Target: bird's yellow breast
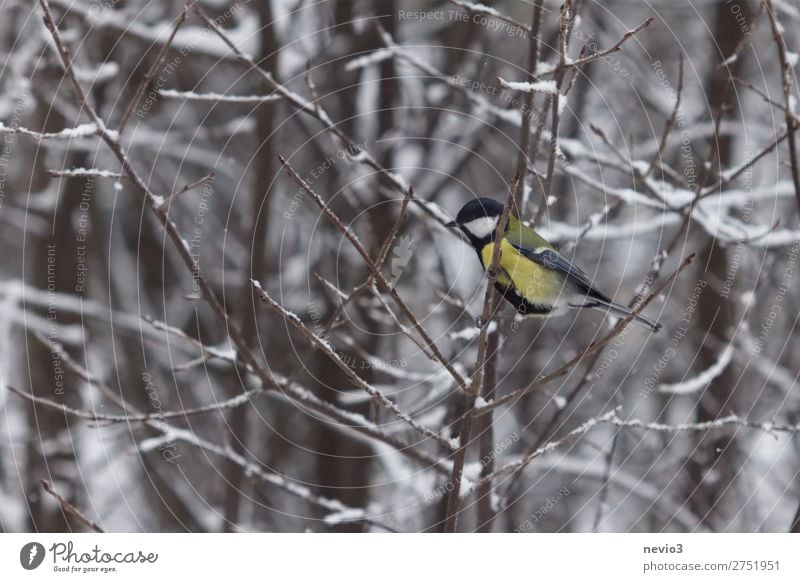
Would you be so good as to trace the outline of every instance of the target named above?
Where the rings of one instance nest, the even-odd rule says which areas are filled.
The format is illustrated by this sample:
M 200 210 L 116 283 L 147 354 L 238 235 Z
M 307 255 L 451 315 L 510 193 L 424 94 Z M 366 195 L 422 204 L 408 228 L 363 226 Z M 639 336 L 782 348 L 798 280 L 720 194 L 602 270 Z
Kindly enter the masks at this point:
M 533 304 L 549 304 L 555 301 L 562 291 L 563 279 L 557 272 L 543 267 L 519 253 L 507 240 L 503 239 L 502 242 L 500 263 L 496 281 L 503 286 L 512 286 L 524 299 Z M 481 252 L 481 261 L 485 270 L 491 263 L 494 250 L 494 243 L 490 242 L 484 246 Z

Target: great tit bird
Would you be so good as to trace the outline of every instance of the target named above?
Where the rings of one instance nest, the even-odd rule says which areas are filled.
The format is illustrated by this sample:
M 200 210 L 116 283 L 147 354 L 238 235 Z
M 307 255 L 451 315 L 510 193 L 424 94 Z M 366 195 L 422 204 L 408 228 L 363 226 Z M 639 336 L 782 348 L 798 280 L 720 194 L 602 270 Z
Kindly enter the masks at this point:
M 586 274 L 557 252 L 552 245 L 510 213 L 501 248 L 501 255 L 495 284 L 496 288 L 516 309 L 519 315 L 545 317 L 565 314 L 570 308 L 593 308 L 626 318 L 632 313 L 629 308 L 615 303 L 595 288 Z M 481 264 L 485 270 L 491 265 L 497 226 L 504 209 L 504 205 L 490 198 L 477 198 L 464 205 L 453 222 L 447 223 L 447 227 L 458 228 L 464 233 L 477 252 Z M 661 325 L 650 319 L 638 315 L 633 319 L 655 333 L 660 329 Z

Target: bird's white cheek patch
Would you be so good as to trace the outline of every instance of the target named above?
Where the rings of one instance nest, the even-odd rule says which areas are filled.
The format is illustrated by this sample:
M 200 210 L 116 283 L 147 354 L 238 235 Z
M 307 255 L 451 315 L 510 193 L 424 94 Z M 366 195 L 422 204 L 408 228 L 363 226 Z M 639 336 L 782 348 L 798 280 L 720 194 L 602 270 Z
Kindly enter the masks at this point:
M 497 223 L 497 218 L 487 217 L 482 217 L 464 224 L 464 226 L 474 237 L 481 239 L 491 235 L 492 233 L 496 231 Z

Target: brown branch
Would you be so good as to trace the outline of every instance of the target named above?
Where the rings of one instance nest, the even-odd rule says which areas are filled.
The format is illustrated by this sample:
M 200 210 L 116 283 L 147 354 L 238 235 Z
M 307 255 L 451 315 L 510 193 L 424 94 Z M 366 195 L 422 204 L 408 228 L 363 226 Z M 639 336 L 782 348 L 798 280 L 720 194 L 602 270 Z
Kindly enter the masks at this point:
M 795 192 L 798 205 L 798 212 L 800 212 L 800 161 L 798 157 L 796 138 L 795 134 L 798 126 L 797 118 L 791 112 L 792 90 L 791 76 L 793 68 L 789 61 L 788 50 L 781 26 L 777 20 L 771 0 L 764 0 L 777 49 L 781 69 L 786 121 L 791 173 L 795 188 Z
M 571 67 L 580 67 L 593 61 L 597 60 L 621 50 L 623 44 L 641 31 L 645 29 L 654 21 L 655 17 L 650 16 L 644 22 L 635 28 L 626 32 L 620 40 L 611 47 L 597 53 L 566 63 L 566 66 Z
M 567 53 L 569 42 L 569 37 L 574 19 L 572 0 L 566 0 L 561 8 L 561 15 L 558 39 L 559 47 L 559 61 L 555 71 L 555 77 L 556 89 L 555 94 L 551 96 L 549 100 L 551 111 L 550 145 L 546 172 L 542 187 L 542 197 L 534 219 L 534 224 L 540 221 L 547 208 L 547 201 L 551 192 L 558 149 L 558 136 L 561 114 L 560 99 L 566 99 L 566 95 L 562 95 L 561 90 L 567 67 Z
M 505 211 L 505 220 L 507 226 L 508 215 L 512 208 L 516 209 L 516 213 L 521 219 L 526 206 L 523 196 L 529 167 L 532 167 L 535 160 L 530 160 L 531 124 L 534 102 L 534 91 L 528 91 L 525 98 L 519 142 L 519 148 L 515 180 Z M 499 352 L 500 331 L 499 327 L 493 332 L 485 332 L 490 337 L 484 338 L 484 329 L 478 342 L 486 342 L 485 354 L 481 355 L 480 343 L 477 367 L 484 368 L 481 358 L 486 359 L 484 376 L 481 380 L 479 391 L 474 397 L 469 398 L 469 408 L 473 409 L 478 394 L 485 399 L 490 397 L 495 388 L 497 363 Z M 540 49 L 539 37 L 542 18 L 543 4 L 542 0 L 535 0 L 529 29 L 528 62 L 527 71 L 533 82 L 537 80 L 536 71 L 538 66 Z M 491 496 L 492 484 L 490 479 L 476 491 L 477 498 L 479 531 L 489 532 L 494 515 Z M 491 460 L 494 447 L 494 431 L 492 414 L 479 419 L 479 445 L 482 459 L 488 456 Z M 487 312 L 487 303 L 491 313 L 496 312 L 500 307 L 501 298 L 494 295 L 493 275 L 489 276 L 484 308 L 484 317 Z M 455 531 L 457 524 L 457 508 L 449 507 L 446 516 L 445 531 L 452 520 L 451 531 Z M 495 245 L 491 266 L 492 274 L 496 269 L 500 259 L 501 245 Z M 482 466 L 482 472 L 491 473 L 493 468 L 493 460 Z M 496 240 L 501 240 L 506 227 L 498 225 Z M 464 440 L 459 439 L 465 455 L 469 432 Z M 471 425 L 472 421 L 468 415 L 463 421 L 464 426 Z M 448 507 L 451 499 L 457 505 L 459 496 L 448 497 Z
M 495 466 L 495 435 L 493 415 L 490 413 L 476 419 L 477 427 L 479 434 L 479 454 L 481 461 L 481 479 L 493 473 Z M 501 342 L 501 329 L 499 325 L 494 331 L 489 332 L 488 340 L 486 369 L 480 395 L 485 401 L 492 398 L 497 387 L 497 370 L 500 358 L 499 349 Z M 493 483 L 491 479 L 482 480 L 476 488 L 477 508 L 477 526 L 476 531 L 480 533 L 490 533 L 495 515 L 495 511 L 492 496 Z M 495 293 L 495 305 L 493 310 L 499 309 L 498 303 L 504 300 Z
M 382 431 L 374 424 L 361 422 L 349 412 L 329 402 L 320 399 L 312 393 L 294 382 L 293 377 L 285 378 L 278 377 L 278 386 L 262 389 L 264 393 L 276 392 L 293 403 L 333 421 L 341 428 L 351 430 L 386 444 L 408 457 L 443 474 L 449 474 L 449 469 L 442 462 L 419 451 L 403 440 Z M 179 329 L 148 319 L 156 328 L 166 331 L 195 346 L 210 357 L 224 357 L 214 348 L 205 346 Z M 78 369 L 78 375 L 93 384 L 99 383 L 86 372 Z M 225 402 L 232 406 L 238 402 L 237 396 Z M 188 409 L 192 411 L 196 410 L 198 414 L 212 411 L 202 409 Z M 255 388 L 250 394 L 256 397 L 260 392 Z M 235 365 L 235 358 L 223 358 Z M 169 414 L 180 417 L 180 411 L 177 411 Z M 104 392 L 110 391 L 101 384 L 100 389 L 105 388 Z M 115 423 L 117 419 L 106 419 Z M 109 395 L 114 396 L 113 391 Z
M 453 486 L 447 497 L 443 531 L 447 532 L 456 532 L 460 502 L 460 493 L 464 464 L 475 417 L 474 412 L 477 398 L 483 386 L 487 353 L 487 335 L 493 311 L 496 277 L 502 251 L 502 244 L 494 244 L 491 258 L 487 270 L 487 287 L 484 299 L 481 318 L 481 329 L 478 341 L 478 351 L 475 370 L 470 385 L 466 390 L 467 412 L 462 418 L 462 423 L 459 435 L 459 446 L 454 456 L 450 482 Z M 507 228 L 509 215 L 514 202 L 514 194 L 520 177 L 516 175 L 509 191 L 504 208 L 497 225 L 494 241 L 502 241 Z
M 534 92 L 530 90 L 526 93 L 522 119 L 516 174 L 518 178 L 513 196 L 517 214 L 522 218 L 525 207 L 522 198 L 526 183 L 529 163 L 531 164 L 536 160 L 529 160 L 531 129 L 530 130 L 534 101 Z M 541 27 L 543 4 L 542 0 L 536 0 L 533 7 L 531 28 L 529 38 L 527 74 L 535 81 L 537 80 L 536 72 L 539 59 L 539 31 Z
M 41 483 L 46 492 L 55 498 L 63 511 L 71 514 L 87 527 L 97 533 L 106 533 L 104 529 L 95 522 L 86 517 L 80 510 L 60 495 L 55 489 L 52 483 L 42 478 Z
M 189 7 L 197 0 L 186 0 L 184 6 L 175 23 L 167 40 L 160 49 L 158 54 L 153 64 L 146 74 L 142 82 L 138 85 L 135 93 L 123 115 L 117 129 L 118 133 L 122 134 L 134 110 L 138 105 L 147 88 L 150 84 L 158 69 L 161 65 L 178 31 L 186 20 Z
M 732 79 L 735 83 L 743 86 L 755 93 L 767 103 L 780 110 L 785 114 L 791 115 L 795 120 L 796 124 L 798 121 L 798 117 L 783 103 L 778 102 L 772 99 L 763 91 L 754 86 L 753 84 L 737 77 L 732 77 Z
M 719 181 L 712 185 L 703 189 L 702 193 L 702 197 L 708 196 L 714 194 L 720 189 L 734 180 L 757 162 L 776 148 L 788 137 L 788 131 L 785 130 L 779 135 L 745 163 L 735 168 L 731 171 L 719 173 Z
M 168 196 L 161 204 L 162 207 L 168 207 L 183 194 L 196 188 L 210 181 L 214 180 L 216 176 L 215 172 L 210 172 L 198 180 L 188 183 Z
M 684 57 L 682 51 L 679 55 L 678 84 L 676 92 L 676 101 L 671 115 L 666 122 L 658 148 L 651 161 L 646 172 L 644 173 L 643 178 L 647 178 L 652 172 L 662 158 L 664 150 L 666 146 L 667 140 L 675 123 L 678 114 L 680 110 L 684 83 Z

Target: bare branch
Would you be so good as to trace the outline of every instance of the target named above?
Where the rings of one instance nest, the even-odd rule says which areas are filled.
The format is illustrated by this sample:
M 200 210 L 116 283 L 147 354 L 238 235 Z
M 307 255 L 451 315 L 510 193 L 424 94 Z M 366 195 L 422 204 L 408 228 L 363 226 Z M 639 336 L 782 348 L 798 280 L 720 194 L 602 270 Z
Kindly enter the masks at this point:
M 161 48 L 153 64 L 139 84 L 131 100 L 120 121 L 117 131 L 122 134 L 133 112 L 138 105 L 142 97 L 152 81 L 158 69 L 162 64 L 168 50 L 171 46 L 176 34 L 187 18 L 188 8 L 197 0 L 185 0 L 184 7 L 175 22 L 167 40 Z
M 57 500 L 63 511 L 71 514 L 91 530 L 97 533 L 105 533 L 105 530 L 96 523 L 88 518 L 76 507 L 61 496 L 55 489 L 51 482 L 43 479 L 41 483 L 46 492 L 52 496 Z
M 782 28 L 778 21 L 773 8 L 772 0 L 764 0 L 769 19 L 773 32 L 773 37 L 777 48 L 782 76 L 782 82 L 784 98 L 784 109 L 787 132 L 791 173 L 795 188 L 795 193 L 798 204 L 798 212 L 800 212 L 800 160 L 798 160 L 798 153 L 796 139 L 796 131 L 799 125 L 797 117 L 793 113 L 793 101 L 797 100 L 792 94 L 792 75 L 793 67 L 789 61 L 788 50 Z
M 596 53 L 573 61 L 568 61 L 565 65 L 569 67 L 580 67 L 593 61 L 604 58 L 604 57 L 619 51 L 624 43 L 649 26 L 654 21 L 655 17 L 650 16 L 644 22 L 635 28 L 626 32 L 620 40 L 611 47 L 602 51 Z

